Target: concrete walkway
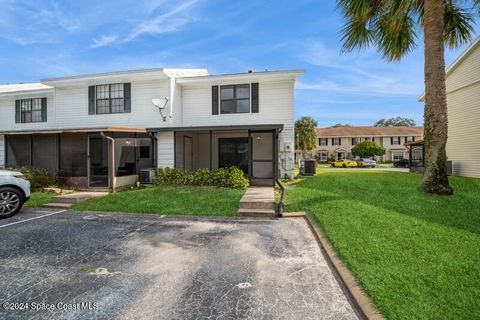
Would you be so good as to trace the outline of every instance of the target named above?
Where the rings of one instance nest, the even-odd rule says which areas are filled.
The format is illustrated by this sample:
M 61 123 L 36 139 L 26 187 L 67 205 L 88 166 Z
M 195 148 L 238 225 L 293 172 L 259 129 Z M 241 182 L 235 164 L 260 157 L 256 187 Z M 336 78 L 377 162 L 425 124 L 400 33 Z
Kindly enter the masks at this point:
M 275 217 L 275 210 L 274 187 L 249 187 L 241 199 L 239 208 L 238 213 L 239 216 L 260 217 Z
M 88 200 L 94 198 L 107 195 L 109 192 L 75 192 L 68 194 L 64 195 L 60 195 L 53 197 L 52 203 L 45 204 L 44 207 L 51 208 L 63 208 L 65 209 L 71 207 L 73 204 L 83 202 Z

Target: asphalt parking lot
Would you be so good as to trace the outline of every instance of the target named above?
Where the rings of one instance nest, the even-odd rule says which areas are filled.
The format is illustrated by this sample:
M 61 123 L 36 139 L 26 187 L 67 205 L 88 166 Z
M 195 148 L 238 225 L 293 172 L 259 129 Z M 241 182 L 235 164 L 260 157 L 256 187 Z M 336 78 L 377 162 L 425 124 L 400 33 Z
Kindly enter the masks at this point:
M 46 210 L 25 210 L 14 217 L 0 221 L 0 318 L 5 319 L 92 319 L 347 319 L 354 319 L 358 317 L 326 262 L 304 219 L 238 219 L 174 217 L 132 214 L 107 214 Z

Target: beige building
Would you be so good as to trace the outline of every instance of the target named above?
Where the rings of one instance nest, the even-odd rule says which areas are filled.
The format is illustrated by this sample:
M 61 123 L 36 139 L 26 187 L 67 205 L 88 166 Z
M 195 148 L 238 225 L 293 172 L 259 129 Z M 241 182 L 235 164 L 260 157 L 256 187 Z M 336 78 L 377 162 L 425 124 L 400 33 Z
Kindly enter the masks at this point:
M 317 146 L 314 153 L 320 161 L 327 161 L 332 158 L 336 160 L 346 158 L 352 158 L 351 149 L 358 143 L 367 140 L 373 141 L 384 147 L 387 150 L 385 155 L 377 159 L 378 161 L 399 160 L 404 158 L 408 158 L 408 149 L 403 145 L 408 142 L 420 140 L 423 138 L 423 127 L 340 127 L 336 128 L 317 128 Z
M 479 37 L 447 70 L 447 79 L 446 83 L 447 91 L 448 117 L 448 131 L 447 152 L 448 160 L 452 161 L 453 175 L 473 177 L 480 177 L 480 146 L 477 144 L 480 138 L 480 39 Z

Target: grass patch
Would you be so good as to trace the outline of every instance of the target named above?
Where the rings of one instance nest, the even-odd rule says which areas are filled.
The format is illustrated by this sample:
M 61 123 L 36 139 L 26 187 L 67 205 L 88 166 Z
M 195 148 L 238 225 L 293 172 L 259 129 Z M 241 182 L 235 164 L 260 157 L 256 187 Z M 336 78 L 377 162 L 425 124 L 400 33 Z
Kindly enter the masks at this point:
M 24 205 L 25 208 L 39 208 L 43 206 L 45 204 L 50 203 L 55 195 L 54 193 L 44 192 L 32 192 L 30 198 Z
M 232 216 L 236 214 L 238 209 L 239 201 L 245 191 L 233 189 L 212 187 L 192 187 L 170 186 L 161 186 L 114 193 L 103 197 L 97 198 L 72 206 L 72 209 L 82 211 L 132 212 L 137 213 L 160 214 L 194 215 L 217 216 Z
M 480 319 L 480 179 L 452 177 L 450 181 L 455 190 L 455 196 L 443 197 L 427 195 L 419 191 L 420 175 L 407 173 L 372 171 L 324 172 L 316 176 L 290 185 L 287 191 L 287 207 L 289 211 L 305 210 L 314 217 L 341 257 L 378 308 L 388 319 Z

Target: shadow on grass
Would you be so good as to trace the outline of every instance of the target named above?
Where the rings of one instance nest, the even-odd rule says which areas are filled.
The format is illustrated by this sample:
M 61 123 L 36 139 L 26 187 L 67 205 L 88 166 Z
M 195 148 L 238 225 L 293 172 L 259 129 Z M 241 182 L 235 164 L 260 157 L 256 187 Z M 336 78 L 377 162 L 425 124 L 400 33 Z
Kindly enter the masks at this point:
M 474 179 L 454 177 L 450 178 L 451 183 L 455 189 L 455 195 L 447 197 L 424 194 L 419 188 L 421 177 L 414 174 L 390 172 L 378 172 L 374 174 L 367 172 L 357 172 L 353 174 L 346 172 L 337 172 L 333 173 L 324 173 L 310 179 L 306 179 L 289 187 L 287 194 L 287 209 L 300 210 L 305 210 L 312 213 L 325 208 L 326 202 L 332 202 L 344 200 L 358 201 L 368 205 L 383 209 L 387 212 L 393 212 L 449 227 L 465 230 L 473 233 L 480 234 L 480 196 L 478 192 L 480 188 L 480 179 Z M 355 210 L 355 207 L 340 207 L 345 211 Z

